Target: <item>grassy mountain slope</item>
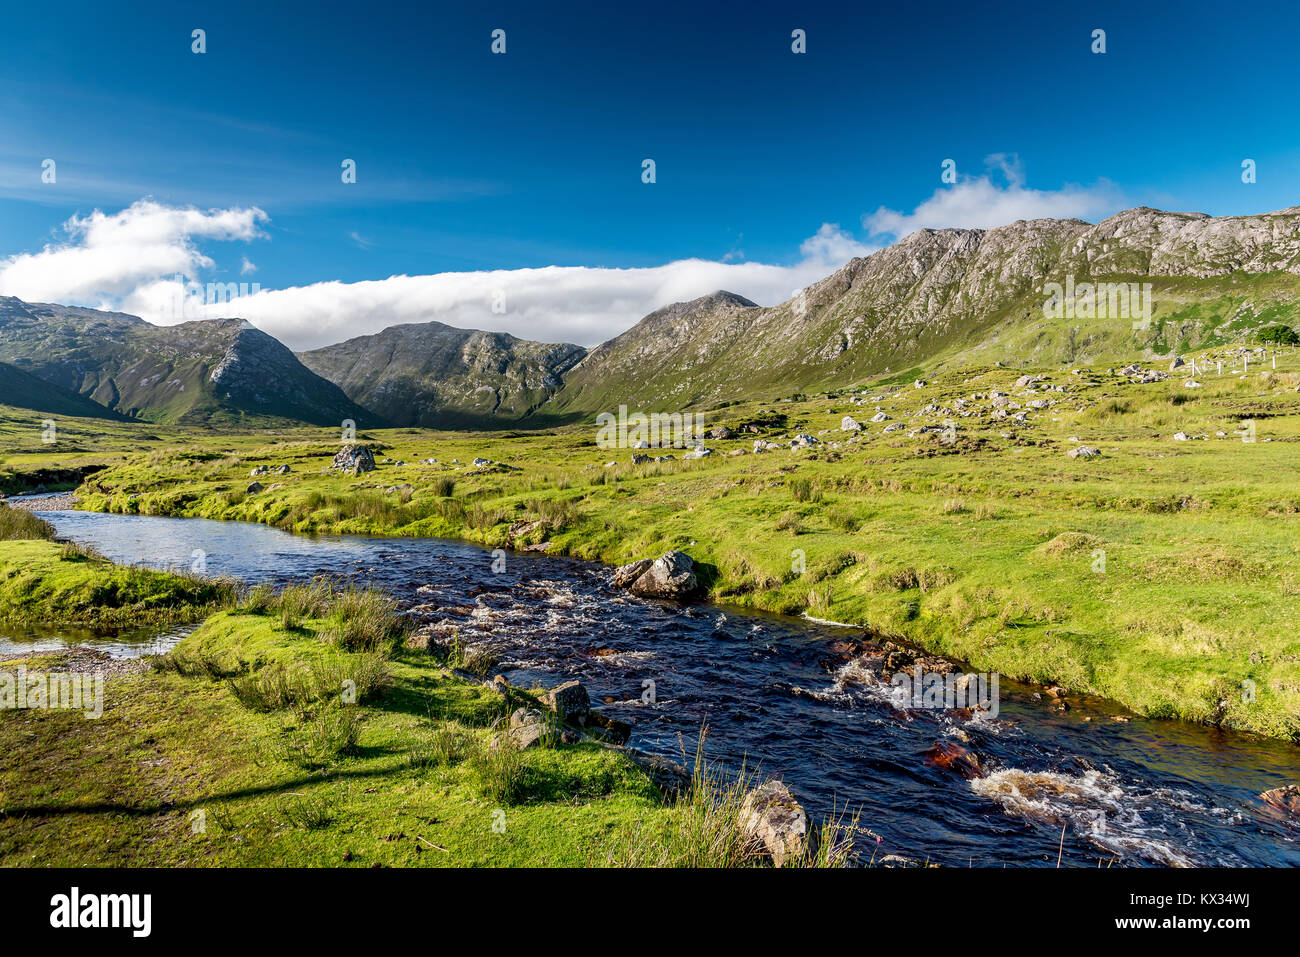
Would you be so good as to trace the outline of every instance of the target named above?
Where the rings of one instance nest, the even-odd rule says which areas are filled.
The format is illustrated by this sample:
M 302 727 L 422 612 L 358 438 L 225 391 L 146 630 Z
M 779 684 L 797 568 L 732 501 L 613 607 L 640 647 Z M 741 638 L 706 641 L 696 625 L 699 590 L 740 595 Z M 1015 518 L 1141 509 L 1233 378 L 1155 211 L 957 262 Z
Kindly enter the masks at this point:
M 153 422 L 228 424 L 287 419 L 325 425 L 353 419 L 363 426 L 377 424 L 377 419 L 348 399 L 338 387 L 305 368 L 284 345 L 239 318 L 193 321 L 171 326 L 155 326 L 132 316 L 44 304 L 31 304 L 9 297 L 0 297 L 0 359 L 62 390 L 82 395 L 109 409 Z
M 666 410 L 840 386 L 883 374 L 901 374 L 938 359 L 1022 364 L 1104 362 L 1212 346 L 1235 339 L 1273 321 L 1293 322 L 1300 293 L 1300 207 L 1263 215 L 1220 218 L 1139 208 L 1119 213 L 1094 226 L 1079 220 L 1032 220 L 988 230 L 924 229 L 869 257 L 856 259 L 786 303 L 763 309 L 727 292 L 660 310 L 588 355 L 541 412 L 572 413 L 610 410 L 619 405 Z M 1148 328 L 1135 329 L 1129 315 L 1050 317 L 1045 313 L 1045 283 L 1065 283 L 1068 276 L 1075 282 L 1150 282 L 1153 311 Z
M 526 341 L 504 334 L 458 329 L 436 322 L 392 326 L 377 334 L 359 337 L 298 355 L 306 367 L 341 387 L 347 396 L 395 424 L 454 428 L 494 427 L 527 414 L 561 387 L 563 375 L 587 353 L 581 346 Z
M 122 420 L 126 418 L 85 397 L 58 387 L 7 363 L 0 362 L 0 404 L 56 415 Z

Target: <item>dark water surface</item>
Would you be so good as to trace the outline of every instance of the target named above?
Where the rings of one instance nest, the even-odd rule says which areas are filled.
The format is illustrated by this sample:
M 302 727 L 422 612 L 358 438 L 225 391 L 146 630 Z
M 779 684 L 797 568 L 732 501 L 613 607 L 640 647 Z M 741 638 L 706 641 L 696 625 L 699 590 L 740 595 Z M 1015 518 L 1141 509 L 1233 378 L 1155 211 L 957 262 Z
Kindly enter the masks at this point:
M 704 605 L 687 607 L 644 602 L 611 589 L 608 568 L 574 560 L 511 553 L 502 573 L 493 573 L 491 551 L 448 540 L 295 536 L 266 526 L 201 520 L 49 511 L 60 536 L 90 545 L 118 563 L 190 568 L 200 551 L 208 574 L 284 583 L 326 572 L 388 587 L 421 622 L 453 622 L 465 641 L 487 641 L 502 659 L 501 670 L 517 685 L 580 678 L 605 712 L 636 723 L 631 745 L 677 758 L 693 752 L 700 726 L 709 724 L 706 754 L 713 760 L 781 776 L 817 818 L 848 808 L 869 832 L 858 839 L 868 850 L 957 866 L 1056 865 L 1064 828 L 1063 863 L 1068 866 L 1182 864 L 1186 865 L 1300 865 L 1300 831 L 1263 814 L 1256 796 L 1264 789 L 1300 781 L 1300 747 L 1134 716 L 1125 724 L 1112 719 L 1122 711 L 1103 702 L 1084 702 L 1063 714 L 1030 697 L 1032 690 L 1002 682 L 999 718 L 958 723 L 943 712 L 908 712 L 895 707 L 893 690 L 865 680 L 860 670 L 829 653 L 832 642 L 860 633 L 826 624 Z M 990 774 L 972 781 L 924 762 L 926 749 L 963 731 Z M 64 636 L 67 644 L 96 644 L 118 654 L 153 652 L 169 642 L 155 633 L 145 636 Z M 0 636 L 0 650 L 61 643 L 58 634 Z M 641 702 L 647 681 L 654 681 L 655 703 Z

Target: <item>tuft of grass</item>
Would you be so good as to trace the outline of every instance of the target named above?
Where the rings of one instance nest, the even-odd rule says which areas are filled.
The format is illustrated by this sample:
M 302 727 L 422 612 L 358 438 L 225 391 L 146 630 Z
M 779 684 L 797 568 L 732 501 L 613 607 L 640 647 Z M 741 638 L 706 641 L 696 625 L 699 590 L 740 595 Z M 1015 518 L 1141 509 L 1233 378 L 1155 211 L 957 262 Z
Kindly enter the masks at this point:
M 363 718 L 359 708 L 351 705 L 331 704 L 302 714 L 297 727 L 286 729 L 282 742 L 282 754 L 285 760 L 309 770 L 326 767 L 342 758 L 356 755 Z
M 471 774 L 482 796 L 497 803 L 508 805 L 517 803 L 525 797 L 526 768 L 523 754 L 509 734 L 503 732 L 498 736 L 496 748 L 480 740 L 470 753 L 468 762 Z
M 821 492 L 809 478 L 795 478 L 790 481 L 789 485 L 792 497 L 799 502 L 821 502 Z
M 702 732 L 696 750 L 691 785 L 677 798 L 666 826 L 660 822 L 639 821 L 622 829 L 602 863 L 635 868 L 717 868 L 758 867 L 770 863 L 759 842 L 747 837 L 741 825 L 741 812 L 746 794 L 759 782 L 742 767 L 736 775 L 727 775 L 723 769 L 709 766 L 702 753 L 706 730 Z M 848 822 L 838 820 L 825 822 L 812 837 L 800 858 L 786 862 L 786 866 L 839 868 L 849 865 L 853 856 L 857 817 Z
M 0 502 L 0 541 L 29 540 L 52 540 L 55 534 L 53 526 L 38 516 L 24 509 L 17 509 Z
M 321 639 L 349 652 L 373 651 L 389 651 L 401 645 L 410 630 L 410 620 L 402 613 L 396 600 L 384 592 L 350 585 L 335 594 L 329 604 Z
M 411 750 L 408 754 L 407 762 L 410 767 L 420 769 L 447 767 L 453 766 L 463 760 L 474 744 L 472 740 L 454 722 L 445 722 L 437 727 L 428 741 Z

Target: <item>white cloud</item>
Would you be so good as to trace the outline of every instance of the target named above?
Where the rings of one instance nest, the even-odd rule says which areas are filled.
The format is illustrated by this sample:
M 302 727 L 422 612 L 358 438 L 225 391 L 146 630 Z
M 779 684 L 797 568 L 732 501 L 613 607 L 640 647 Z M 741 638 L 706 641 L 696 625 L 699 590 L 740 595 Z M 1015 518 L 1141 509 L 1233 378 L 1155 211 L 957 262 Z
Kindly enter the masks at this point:
M 692 259 L 643 268 L 548 267 L 411 276 L 401 275 L 378 280 L 347 283 L 332 281 L 278 290 L 264 290 L 224 305 L 200 307 L 205 315 L 239 315 L 296 349 L 307 349 L 378 331 L 395 324 L 435 320 L 457 327 L 506 332 L 522 338 L 594 345 L 619 333 L 656 308 L 726 288 L 767 306 L 789 299 L 794 290 L 821 279 L 837 267 L 824 260 L 806 260 L 794 266 L 722 262 Z M 165 316 L 177 290 L 169 283 L 151 292 L 154 309 L 144 309 L 145 317 L 158 321 Z M 494 313 L 492 307 L 504 292 L 505 313 Z
M 196 240 L 253 240 L 267 215 L 257 208 L 217 210 L 177 209 L 144 200 L 113 216 L 97 211 L 82 219 L 74 217 L 64 225 L 70 241 L 0 261 L 0 293 L 27 299 L 119 309 L 161 324 L 218 316 L 242 316 L 296 350 L 308 349 L 381 330 L 393 324 L 436 320 L 458 327 L 507 332 L 523 338 L 593 345 L 610 338 L 661 306 L 726 288 L 767 306 L 787 300 L 799 288 L 821 279 L 852 257 L 872 251 L 834 224 L 825 224 L 801 246 L 801 261 L 789 266 L 743 261 L 678 260 L 660 266 L 629 269 L 563 266 L 392 277 L 351 283 L 332 281 L 276 290 L 261 290 L 256 283 L 238 283 L 236 300 L 206 304 L 204 288 L 215 263 L 196 247 Z M 504 293 L 505 313 L 493 312 L 492 305 Z M 252 265 L 245 256 L 243 273 Z
M 130 299 L 142 285 L 153 284 L 159 277 L 180 275 L 193 280 L 215 264 L 194 245 L 200 239 L 249 241 L 262 236 L 258 226 L 268 217 L 257 207 L 203 210 L 190 207 L 169 207 L 146 199 L 112 215 L 96 210 L 86 217 L 73 216 L 61 226 L 68 238 L 67 242 L 47 244 L 39 253 L 19 254 L 0 260 L 0 293 L 28 300 L 112 306 Z
M 241 275 L 246 275 L 256 273 L 258 268 L 247 256 L 243 256 L 241 262 L 241 267 L 240 271 Z
M 1123 207 L 1123 196 L 1110 181 L 1101 180 L 1090 186 L 1066 184 L 1059 190 L 1026 189 L 1023 169 L 1015 154 L 993 154 L 985 159 L 989 172 L 980 177 L 959 177 L 957 184 L 941 188 L 909 214 L 883 207 L 863 217 L 863 225 L 871 236 L 889 235 L 900 238 L 920 228 L 992 228 L 1023 219 L 1048 218 L 1076 218 L 1095 221 Z
M 800 249 L 805 261 L 833 264 L 834 269 L 854 258 L 867 256 L 881 247 L 862 243 L 840 228 L 839 224 L 823 223 L 815 235 L 805 240 L 801 245 Z

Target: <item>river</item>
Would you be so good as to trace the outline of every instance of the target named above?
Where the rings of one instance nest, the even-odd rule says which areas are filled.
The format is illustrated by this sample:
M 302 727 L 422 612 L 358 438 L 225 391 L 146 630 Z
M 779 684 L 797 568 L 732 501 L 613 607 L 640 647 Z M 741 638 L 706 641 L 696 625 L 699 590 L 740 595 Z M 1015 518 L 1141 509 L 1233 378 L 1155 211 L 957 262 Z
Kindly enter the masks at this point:
M 283 584 L 329 573 L 385 587 L 421 622 L 455 622 L 464 640 L 481 640 L 498 652 L 500 673 L 521 686 L 580 678 L 603 711 L 636 724 L 630 745 L 689 762 L 700 728 L 708 724 L 707 758 L 781 777 L 815 817 L 856 815 L 866 856 L 896 855 L 953 866 L 1055 866 L 1059 855 L 1064 866 L 1295 866 L 1300 864 L 1300 831 L 1260 812 L 1259 792 L 1300 780 L 1300 747 L 1199 726 L 1130 716 L 1108 702 L 1079 699 L 1064 713 L 1033 697 L 1035 689 L 1001 681 L 999 717 L 960 722 L 947 714 L 898 709 L 889 688 L 863 682 L 831 645 L 860 632 L 828 624 L 707 605 L 680 606 L 643 601 L 612 589 L 607 567 L 569 559 L 510 553 L 498 572 L 490 550 L 451 540 L 296 536 L 264 525 L 53 510 L 43 513 L 62 537 L 90 545 L 116 562 L 165 568 L 201 566 L 210 574 Z M 0 652 L 28 647 L 97 646 L 119 656 L 163 651 L 185 631 L 100 635 L 0 630 Z M 934 743 L 963 733 L 989 773 L 972 781 L 925 762 Z

